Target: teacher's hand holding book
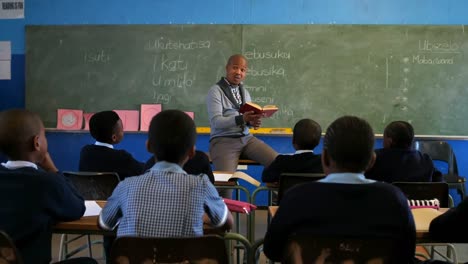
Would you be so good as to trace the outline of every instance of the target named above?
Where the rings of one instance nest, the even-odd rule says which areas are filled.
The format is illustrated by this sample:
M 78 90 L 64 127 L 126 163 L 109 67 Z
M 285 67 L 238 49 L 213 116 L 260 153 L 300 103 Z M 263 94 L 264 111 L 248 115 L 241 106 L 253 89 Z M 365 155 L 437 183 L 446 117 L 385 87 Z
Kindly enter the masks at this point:
M 245 123 L 250 125 L 254 127 L 254 129 L 258 129 L 260 127 L 261 123 L 262 114 L 255 114 L 255 112 L 253 111 L 247 111 L 243 113 L 243 118 Z

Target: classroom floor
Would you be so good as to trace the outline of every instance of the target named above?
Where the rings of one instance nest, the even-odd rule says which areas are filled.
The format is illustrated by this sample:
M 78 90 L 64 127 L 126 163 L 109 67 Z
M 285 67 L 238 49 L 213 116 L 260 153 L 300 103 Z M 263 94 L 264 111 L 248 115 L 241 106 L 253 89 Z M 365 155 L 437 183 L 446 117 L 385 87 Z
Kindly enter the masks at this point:
M 257 210 L 255 219 L 256 221 L 255 229 L 255 238 L 256 240 L 264 237 L 267 227 L 266 223 L 267 221 L 267 210 Z M 468 244 L 455 244 L 457 250 L 457 254 L 459 263 L 463 263 L 468 262 Z M 53 261 L 57 261 L 58 257 L 59 248 L 60 242 L 60 234 L 54 234 L 52 244 L 53 244 L 52 251 L 53 257 Z M 102 244 L 93 245 L 93 257 L 101 264 L 105 263 L 103 256 Z M 245 215 L 241 215 L 240 221 L 241 225 L 240 233 L 246 236 L 246 220 Z M 260 258 L 259 263 L 268 263 L 267 259 L 262 254 Z M 81 244 L 86 242 L 85 238 L 81 238 L 77 243 L 72 244 L 72 246 Z M 92 236 L 92 240 L 102 240 L 102 236 Z M 75 256 L 87 256 L 87 251 L 83 251 Z

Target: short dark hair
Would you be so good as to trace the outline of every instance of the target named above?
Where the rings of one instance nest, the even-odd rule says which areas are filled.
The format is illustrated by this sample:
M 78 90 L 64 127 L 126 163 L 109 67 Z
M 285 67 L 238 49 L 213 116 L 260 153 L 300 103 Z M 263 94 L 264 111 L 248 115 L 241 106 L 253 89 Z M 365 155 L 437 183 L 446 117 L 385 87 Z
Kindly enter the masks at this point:
M 25 109 L 11 109 L 0 112 L 0 151 L 12 160 L 18 160 L 33 147 L 34 137 L 40 134 L 43 125 L 41 119 L 37 114 Z
M 302 119 L 296 123 L 293 129 L 293 143 L 295 143 L 300 150 L 311 150 L 315 148 L 319 144 L 321 136 L 322 131 L 320 125 L 312 119 Z
M 411 148 L 414 138 L 414 130 L 411 124 L 407 122 L 403 121 L 394 121 L 387 125 L 384 131 L 384 137 L 392 138 L 392 143 L 390 147 L 395 148 Z
M 100 142 L 107 143 L 112 143 L 112 136 L 115 132 L 116 127 L 117 123 L 120 118 L 116 112 L 112 111 L 102 111 L 92 115 L 90 119 L 89 124 L 90 132 L 93 138 Z
M 335 120 L 328 128 L 324 137 L 324 149 L 328 154 L 328 158 L 331 158 L 336 164 L 339 169 L 348 171 L 349 172 L 363 172 L 367 167 L 373 155 L 374 139 L 374 134 L 372 129 L 368 122 L 363 119 L 353 116 L 344 116 Z
M 228 59 L 228 60 L 226 64 L 226 66 L 229 65 L 231 65 L 235 59 L 241 58 L 242 59 L 247 62 L 247 59 L 241 54 L 233 54 L 235 55 L 231 55 Z
M 185 113 L 179 110 L 166 110 L 161 112 L 152 118 L 149 128 L 148 137 L 148 145 L 158 161 L 165 161 L 175 163 L 181 162 L 186 156 L 189 150 L 195 145 L 196 139 L 196 129 L 193 120 Z

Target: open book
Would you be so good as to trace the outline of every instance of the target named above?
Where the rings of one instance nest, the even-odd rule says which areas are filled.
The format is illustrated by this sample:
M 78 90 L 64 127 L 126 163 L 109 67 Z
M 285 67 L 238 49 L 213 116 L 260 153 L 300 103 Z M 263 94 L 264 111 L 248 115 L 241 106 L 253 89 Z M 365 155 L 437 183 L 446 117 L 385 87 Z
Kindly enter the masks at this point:
M 248 182 L 257 187 L 260 186 L 261 183 L 254 178 L 247 174 L 243 172 L 239 171 L 233 172 L 235 173 L 230 172 L 214 171 L 213 173 L 214 175 L 215 181 L 221 182 L 225 182 L 231 180 L 233 180 L 242 179 Z
M 255 114 L 262 114 L 264 118 L 265 117 L 269 117 L 273 115 L 274 113 L 278 111 L 278 107 L 277 107 L 274 105 L 266 105 L 263 107 L 262 107 L 259 105 L 251 102 L 247 102 L 240 107 L 239 112 L 242 113 L 248 112 L 250 111 L 254 111 Z

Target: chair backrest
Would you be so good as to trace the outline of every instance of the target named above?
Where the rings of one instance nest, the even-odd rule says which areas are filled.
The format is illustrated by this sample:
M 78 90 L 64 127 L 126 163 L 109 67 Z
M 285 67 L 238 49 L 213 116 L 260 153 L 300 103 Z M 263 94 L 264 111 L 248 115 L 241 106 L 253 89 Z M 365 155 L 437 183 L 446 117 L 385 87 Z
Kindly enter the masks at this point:
M 278 196 L 277 202 L 280 203 L 280 201 L 287 191 L 292 187 L 297 185 L 315 181 L 325 178 L 325 174 L 321 173 L 282 173 L 280 177 Z
M 427 154 L 435 161 L 439 161 L 446 162 L 448 167 L 447 170 L 447 174 L 444 175 L 447 182 L 458 182 L 458 168 L 455 155 L 450 145 L 445 141 L 422 140 L 420 141 L 414 141 L 414 148 L 419 151 L 423 153 Z
M 290 237 L 284 254 L 284 259 L 282 263 L 377 263 L 381 264 L 400 263 L 404 263 L 404 261 L 398 259 L 398 247 L 392 239 L 370 238 L 356 238 L 336 237 L 330 236 L 324 237 L 302 234 L 296 234 Z
M 114 243 L 111 250 L 111 264 L 136 263 L 223 263 L 228 263 L 228 258 L 226 245 L 223 237 L 212 235 L 208 235 L 200 237 L 178 238 L 152 238 L 130 237 L 119 237 Z
M 120 180 L 118 174 L 114 172 L 76 172 L 66 171 L 62 173 L 72 182 L 72 183 L 85 200 L 107 200 L 108 197 L 110 197 L 113 191 L 118 184 Z
M 1 231 L 0 232 L 0 263 L 15 264 L 22 264 L 23 262 L 21 257 L 15 245 L 11 239 L 5 232 Z
M 409 200 L 427 200 L 438 199 L 440 203 L 440 207 L 449 208 L 449 187 L 447 183 L 441 182 L 394 182 L 393 184 L 402 190 L 402 191 Z

